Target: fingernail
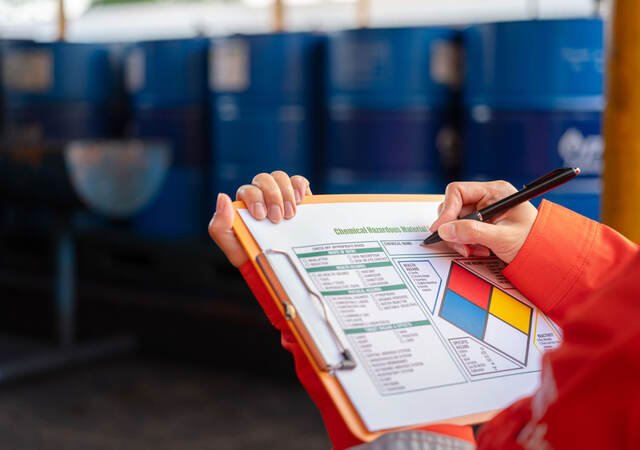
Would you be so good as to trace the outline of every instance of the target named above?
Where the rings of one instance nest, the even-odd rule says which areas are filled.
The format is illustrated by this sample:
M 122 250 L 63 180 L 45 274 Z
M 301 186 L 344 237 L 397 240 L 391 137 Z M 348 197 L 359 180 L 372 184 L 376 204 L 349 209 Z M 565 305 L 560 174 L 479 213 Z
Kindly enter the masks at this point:
M 265 206 L 260 202 L 258 202 L 254 204 L 253 209 L 253 217 L 259 220 L 264 219 L 266 216 L 266 211 Z
M 438 229 L 438 233 L 442 239 L 449 241 L 456 239 L 455 225 L 450 223 L 446 223 L 441 225 Z
M 282 211 L 279 205 L 272 205 L 269 209 L 269 218 L 272 222 L 277 223 L 282 220 Z
M 293 206 L 291 202 L 289 201 L 285 201 L 284 204 L 284 217 L 287 219 L 291 219 L 295 214 Z
M 298 190 L 294 190 L 295 200 L 296 204 L 299 204 L 301 201 L 301 195 L 299 191 Z

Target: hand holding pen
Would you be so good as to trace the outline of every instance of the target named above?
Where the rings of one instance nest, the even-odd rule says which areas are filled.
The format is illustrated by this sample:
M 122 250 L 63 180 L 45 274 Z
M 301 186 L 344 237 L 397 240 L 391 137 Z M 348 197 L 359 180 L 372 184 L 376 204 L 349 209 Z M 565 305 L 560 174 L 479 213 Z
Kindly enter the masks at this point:
M 524 243 L 537 216 L 537 210 L 528 200 L 564 183 L 579 174 L 579 169 L 558 169 L 527 185 L 520 191 L 505 181 L 485 182 L 465 182 L 451 183 L 447 188 L 444 202 L 440 205 L 438 218 L 429 229 L 433 232 L 438 231 L 438 238 L 426 238 L 432 241 L 441 238 L 456 251 L 465 256 L 488 256 L 491 251 L 507 263 L 511 262 Z

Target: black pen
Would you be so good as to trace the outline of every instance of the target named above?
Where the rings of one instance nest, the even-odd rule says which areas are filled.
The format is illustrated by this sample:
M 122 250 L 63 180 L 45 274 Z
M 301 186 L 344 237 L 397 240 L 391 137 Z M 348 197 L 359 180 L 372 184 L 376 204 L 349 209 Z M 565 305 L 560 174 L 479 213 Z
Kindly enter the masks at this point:
M 469 220 L 486 221 L 509 209 L 514 207 L 544 193 L 561 185 L 572 179 L 580 173 L 580 168 L 559 168 L 523 186 L 523 189 L 493 204 L 459 219 L 460 220 Z M 437 231 L 424 240 L 422 245 L 430 245 L 442 241 Z

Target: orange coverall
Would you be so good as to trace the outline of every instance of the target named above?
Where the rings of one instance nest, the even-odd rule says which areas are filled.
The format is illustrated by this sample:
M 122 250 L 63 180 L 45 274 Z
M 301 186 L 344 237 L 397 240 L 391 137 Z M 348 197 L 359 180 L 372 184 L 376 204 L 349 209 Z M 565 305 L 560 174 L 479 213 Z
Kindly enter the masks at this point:
M 533 303 L 560 325 L 563 331 L 563 341 L 560 347 L 543 355 L 542 385 L 533 396 L 519 400 L 482 427 L 477 444 L 479 449 L 605 449 L 640 448 L 640 253 L 638 246 L 609 228 L 550 202 L 543 201 L 530 234 L 516 257 L 504 270 L 504 274 Z M 299 379 L 320 410 L 333 445 L 338 449 L 360 444 L 359 440 L 349 432 L 298 343 L 294 338 L 251 263 L 247 262 L 239 268 L 273 325 L 281 331 L 283 346 L 293 354 Z M 440 425 L 423 428 L 473 442 L 473 436 L 469 427 Z

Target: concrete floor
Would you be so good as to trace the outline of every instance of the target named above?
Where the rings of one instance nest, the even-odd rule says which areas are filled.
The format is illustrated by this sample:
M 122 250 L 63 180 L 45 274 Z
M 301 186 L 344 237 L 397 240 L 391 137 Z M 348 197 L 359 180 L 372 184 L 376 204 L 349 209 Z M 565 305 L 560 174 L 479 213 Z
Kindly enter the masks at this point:
M 330 447 L 320 416 L 311 400 L 296 382 L 263 378 L 245 373 L 216 373 L 216 369 L 185 363 L 172 363 L 143 360 L 129 357 L 64 371 L 0 387 L 0 445 L 3 449 L 20 450 L 64 450 L 105 449 L 130 450 L 251 449 L 326 449 Z

